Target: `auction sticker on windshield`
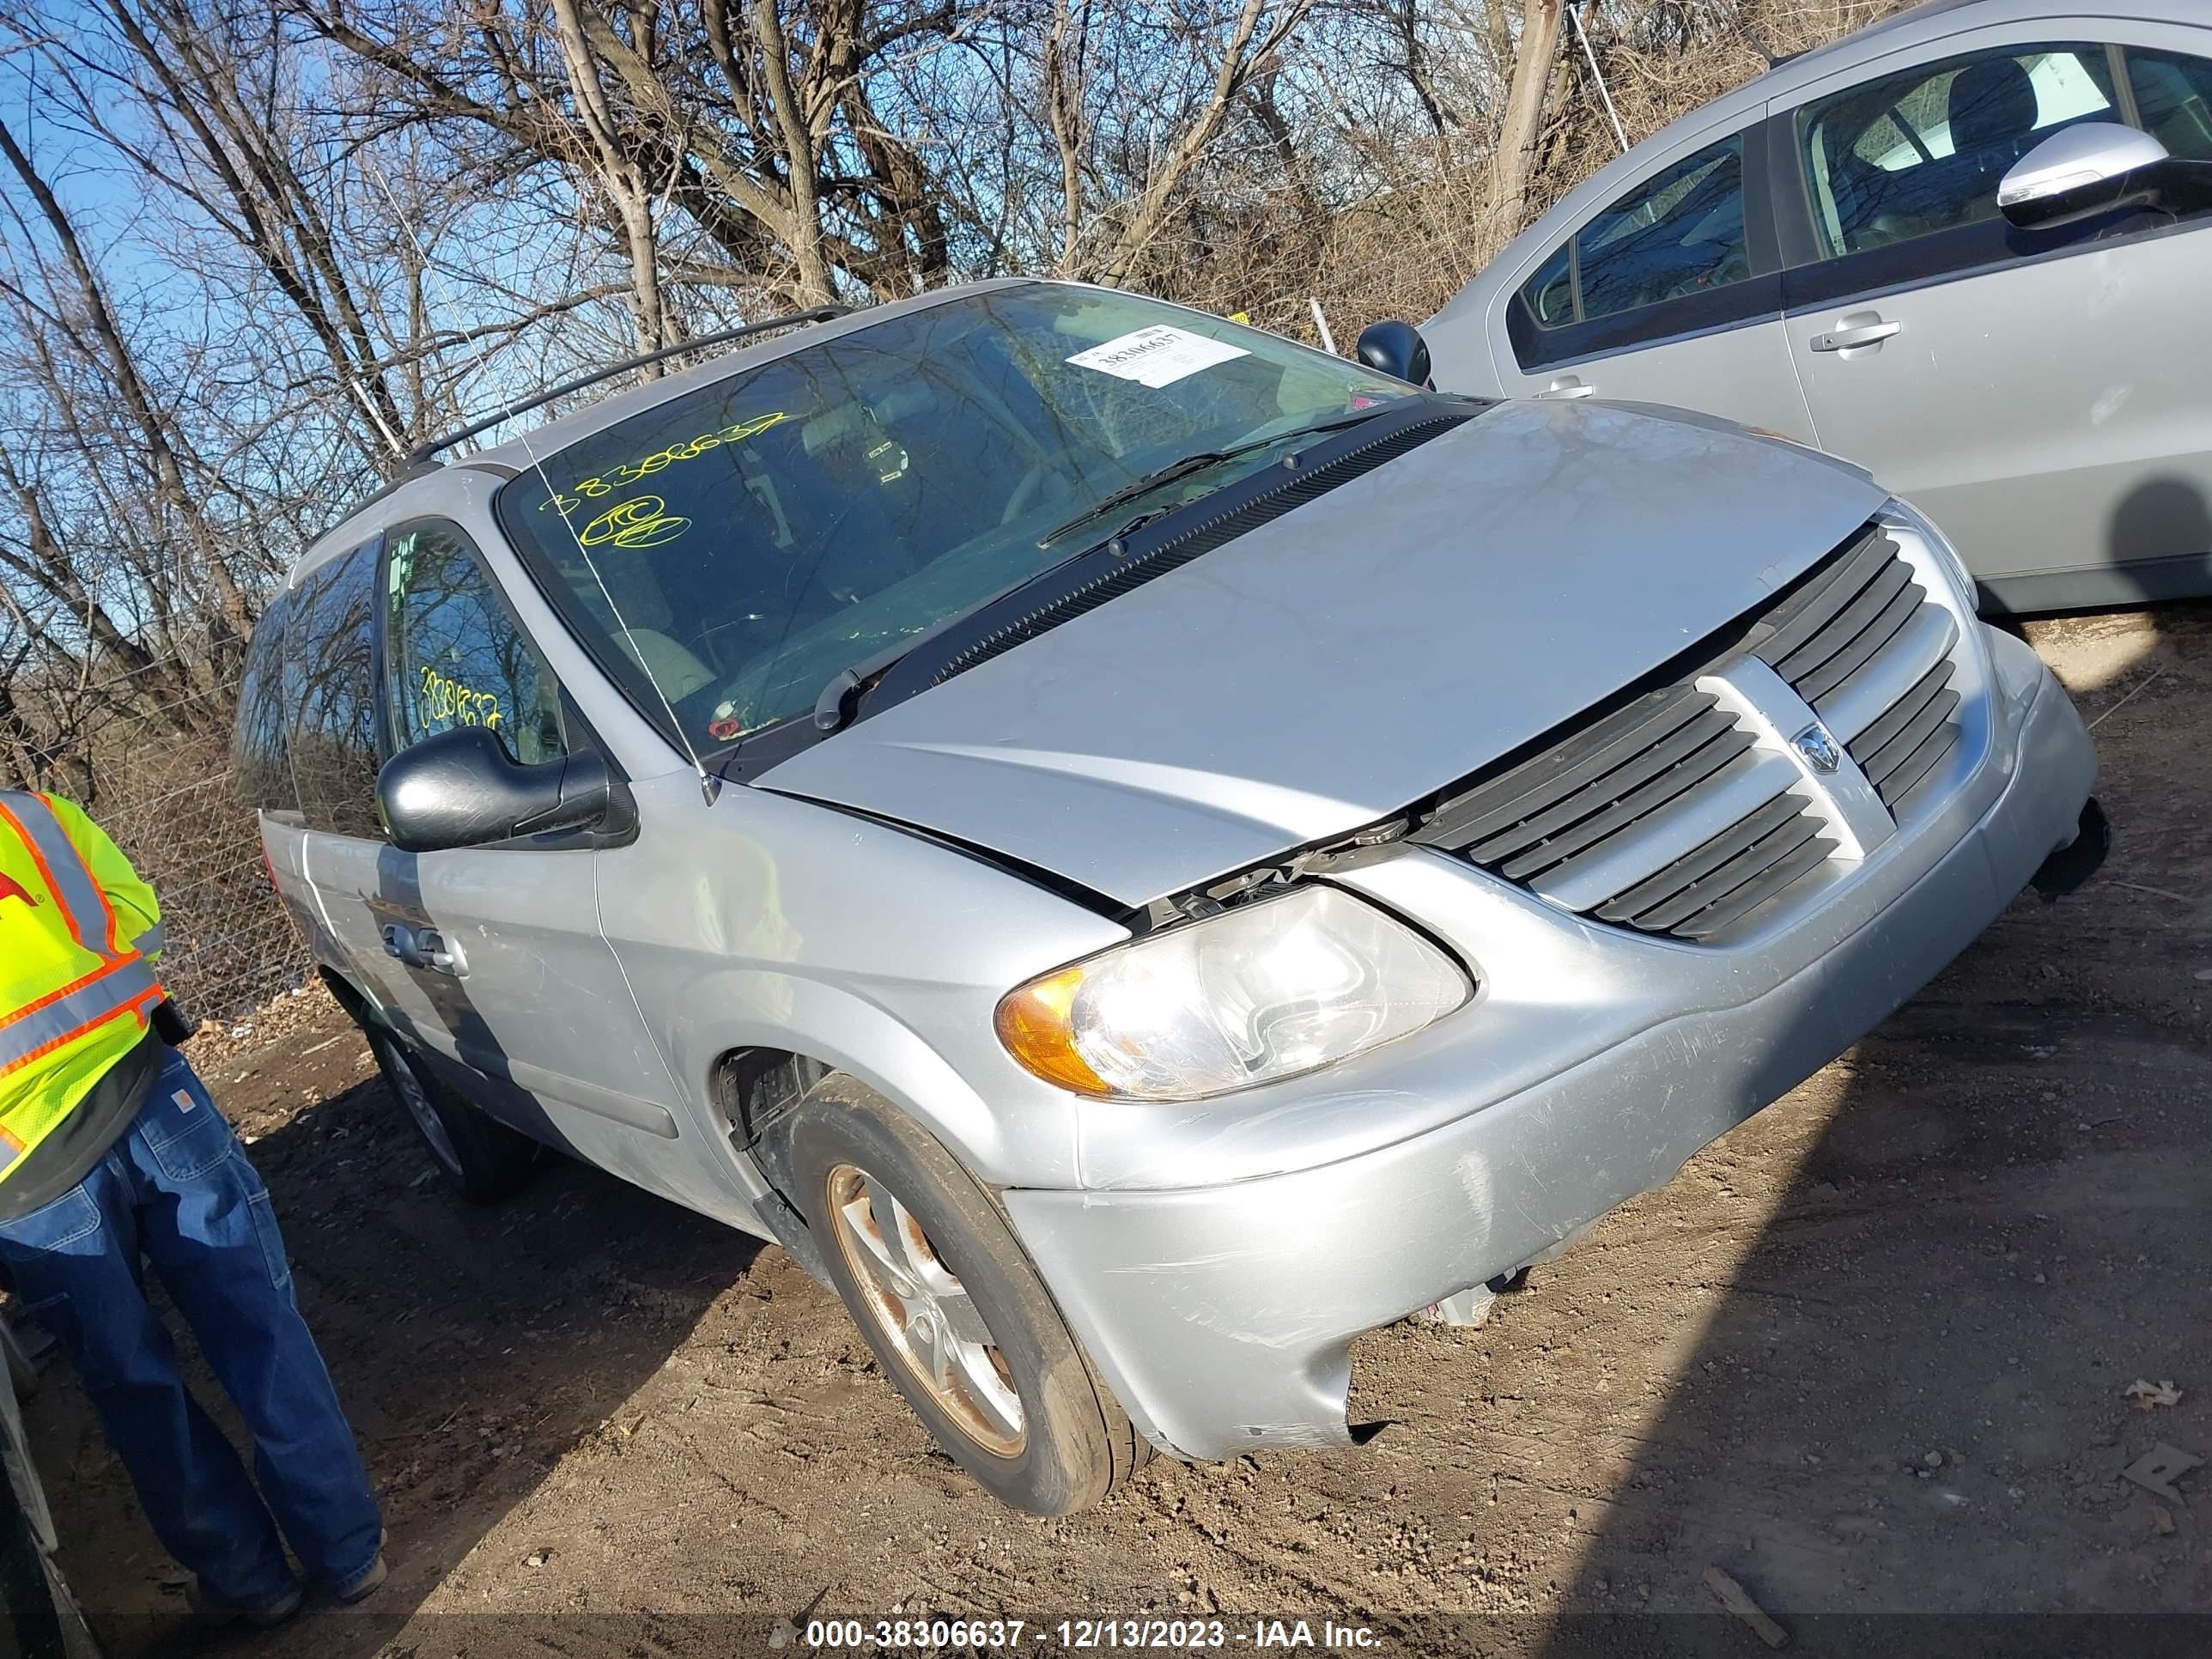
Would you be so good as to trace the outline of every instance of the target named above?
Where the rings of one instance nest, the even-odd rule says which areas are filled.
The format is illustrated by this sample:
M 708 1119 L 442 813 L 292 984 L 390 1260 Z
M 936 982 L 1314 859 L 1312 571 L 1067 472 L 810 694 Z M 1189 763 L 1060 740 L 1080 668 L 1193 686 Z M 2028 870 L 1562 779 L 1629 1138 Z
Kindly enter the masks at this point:
M 1249 354 L 1245 349 L 1170 325 L 1161 325 L 1139 329 L 1066 358 L 1071 365 L 1097 370 L 1153 388 L 1162 388 L 1202 369 Z

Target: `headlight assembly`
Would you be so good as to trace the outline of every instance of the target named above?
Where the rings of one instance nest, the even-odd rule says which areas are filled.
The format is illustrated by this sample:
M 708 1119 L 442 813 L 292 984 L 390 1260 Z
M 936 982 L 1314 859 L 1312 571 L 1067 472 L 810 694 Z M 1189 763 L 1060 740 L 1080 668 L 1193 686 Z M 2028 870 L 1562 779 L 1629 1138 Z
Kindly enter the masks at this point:
M 1923 515 L 1900 499 L 1893 497 L 1878 516 L 1878 521 L 1889 527 L 1903 531 L 1917 538 L 1936 558 L 1954 582 L 1957 594 L 1972 609 L 1978 606 L 1978 585 L 1961 558 L 1941 532 Z
M 995 1029 L 1007 1052 L 1035 1075 L 1079 1093 L 1103 1098 L 1162 1102 L 1200 1099 L 1310 1072 L 1423 1028 L 1465 1003 L 1473 989 L 1466 973 L 1443 951 L 1379 909 L 1330 887 L 1314 884 L 1133 941 L 1018 987 L 998 1006 Z

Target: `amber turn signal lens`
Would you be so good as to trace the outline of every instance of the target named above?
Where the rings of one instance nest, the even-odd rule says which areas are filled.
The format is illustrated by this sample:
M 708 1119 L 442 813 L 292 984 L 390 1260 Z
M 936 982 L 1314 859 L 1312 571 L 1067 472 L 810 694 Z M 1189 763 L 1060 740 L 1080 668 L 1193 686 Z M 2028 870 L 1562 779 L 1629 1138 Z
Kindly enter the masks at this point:
M 1085 976 L 1081 967 L 1071 967 L 1020 988 L 1001 1000 L 995 1014 L 995 1028 L 1001 1043 L 1023 1066 L 1047 1081 L 1084 1095 L 1104 1097 L 1113 1092 L 1074 1048 L 1071 1018 L 1072 1005 Z

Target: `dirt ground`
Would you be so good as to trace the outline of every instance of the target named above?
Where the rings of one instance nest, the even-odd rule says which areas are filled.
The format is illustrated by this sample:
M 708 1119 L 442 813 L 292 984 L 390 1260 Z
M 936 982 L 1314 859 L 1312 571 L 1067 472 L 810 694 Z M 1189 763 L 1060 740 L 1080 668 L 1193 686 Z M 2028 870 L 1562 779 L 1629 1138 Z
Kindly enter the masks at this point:
M 834 1301 L 784 1256 L 580 1167 L 559 1164 L 505 1207 L 472 1210 L 447 1194 L 352 1033 L 318 995 L 197 1056 L 276 1193 L 303 1295 L 388 1507 L 392 1579 L 374 1601 L 225 1648 L 285 1659 L 514 1651 L 706 1656 L 757 1646 L 772 1619 L 933 1613 L 1269 1614 L 1367 1622 L 1393 1647 L 1531 1653 L 1633 1650 L 1618 1627 L 1561 1614 L 1715 1611 L 1706 1568 L 1730 1573 L 1811 1652 L 1865 1651 L 1874 1638 L 1838 1615 L 1969 1613 L 1958 1633 L 2018 1650 L 2019 1612 L 2172 1613 L 2212 1607 L 2212 1466 L 2179 1480 L 2187 1504 L 2158 1500 L 2118 1472 L 2160 1442 L 2212 1457 L 2212 605 L 2039 623 L 2029 631 L 2095 725 L 2117 850 L 2100 879 L 2059 905 L 2023 896 L 1952 969 L 1857 1048 L 1694 1160 L 1668 1188 L 1623 1207 L 1475 1333 L 1401 1324 L 1361 1342 L 1354 1415 L 1394 1425 L 1356 1453 L 1259 1455 L 1214 1468 L 1157 1462 L 1104 1508 L 1053 1524 L 998 1510 L 928 1444 Z M 181 1582 L 139 1519 L 122 1473 L 58 1367 L 31 1413 L 75 1583 L 118 1656 L 181 1650 Z M 1716 1615 L 1676 1624 L 1720 1652 L 1759 1652 L 1751 1632 Z M 2139 1379 L 2179 1388 L 2179 1404 L 2136 1408 L 2124 1391 Z

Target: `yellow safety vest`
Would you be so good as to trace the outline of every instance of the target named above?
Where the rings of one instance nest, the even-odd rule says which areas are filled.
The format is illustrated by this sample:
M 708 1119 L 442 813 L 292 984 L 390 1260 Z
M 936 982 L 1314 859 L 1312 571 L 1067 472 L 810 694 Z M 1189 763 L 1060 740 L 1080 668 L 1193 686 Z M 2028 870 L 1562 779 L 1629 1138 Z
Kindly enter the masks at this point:
M 149 1012 L 164 995 L 149 960 L 161 950 L 159 902 L 113 842 L 73 804 L 53 797 L 0 788 L 0 1182 L 68 1116 L 112 1066 L 144 1037 Z

